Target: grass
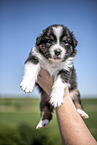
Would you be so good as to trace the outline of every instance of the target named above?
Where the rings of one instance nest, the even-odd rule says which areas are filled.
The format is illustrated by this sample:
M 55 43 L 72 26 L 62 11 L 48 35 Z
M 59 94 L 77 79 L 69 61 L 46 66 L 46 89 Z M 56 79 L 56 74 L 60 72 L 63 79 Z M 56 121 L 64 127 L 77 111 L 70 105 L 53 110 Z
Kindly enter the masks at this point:
M 35 128 L 40 119 L 40 115 L 39 104 L 40 100 L 39 99 L 25 98 L 0 98 L 0 127 L 1 131 L 5 130 L 6 132 L 7 128 L 14 129 L 16 129 L 23 125 L 23 124 L 27 126 L 28 125 L 31 129 L 33 135 L 33 137 L 36 133 L 37 139 L 33 141 L 38 142 L 37 141 L 42 134 L 42 138 L 40 140 L 41 143 L 43 139 L 47 138 L 48 141 L 50 141 L 46 144 L 54 145 L 54 144 L 58 145 L 62 144 L 61 141 L 61 139 L 58 127 L 56 118 L 56 114 L 54 112 L 53 119 L 50 123 L 49 123 L 47 127 L 39 130 L 36 130 Z M 97 141 L 97 99 L 83 99 L 82 102 L 84 109 L 88 114 L 90 118 L 86 120 L 85 121 L 85 122 L 92 134 L 95 138 Z
M 60 145 L 61 143 L 61 139 L 57 123 L 56 118 L 56 116 L 54 112 L 53 119 L 47 127 L 39 130 L 36 130 L 36 127 L 40 119 L 40 115 L 39 104 L 40 100 L 38 99 L 24 98 L 20 99 L 22 98 L 1 98 L 0 101 L 0 129 L 3 130 L 8 129 L 9 131 L 9 127 L 11 129 L 13 129 L 22 128 L 20 127 L 24 125 L 24 127 L 26 126 L 30 126 L 32 133 L 31 131 L 32 136 L 37 136 L 36 140 L 34 139 L 37 145 L 38 144 L 40 143 L 37 143 L 37 138 L 39 140 L 40 140 L 41 144 L 43 144 L 42 142 L 46 137 L 48 141 L 47 145 L 53 145 L 55 144 L 54 140 L 55 142 L 56 140 L 56 145 Z M 36 137 L 32 137 L 35 138 L 36 138 Z M 28 145 L 28 143 L 26 144 Z
M 97 99 L 83 99 L 82 101 L 84 108 L 84 110 L 88 113 L 89 117 L 89 119 L 85 120 L 84 120 L 87 126 L 92 134 L 95 138 L 97 141 Z

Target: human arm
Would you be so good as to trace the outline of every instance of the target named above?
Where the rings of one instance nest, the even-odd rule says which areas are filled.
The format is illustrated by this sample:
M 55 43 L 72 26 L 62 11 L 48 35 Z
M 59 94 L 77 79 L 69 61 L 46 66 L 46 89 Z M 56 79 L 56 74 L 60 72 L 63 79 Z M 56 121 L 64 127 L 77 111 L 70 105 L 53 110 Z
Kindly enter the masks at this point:
M 65 144 L 72 145 L 97 145 L 97 143 L 91 134 L 84 122 L 80 116 L 77 112 L 75 107 L 69 95 L 69 92 L 67 87 L 64 98 L 64 103 L 60 107 L 56 109 L 57 117 L 59 125 L 59 127 L 63 143 L 63 145 Z
M 61 107 L 56 108 L 56 111 L 59 127 L 62 139 L 63 145 L 65 144 L 70 145 L 97 145 L 97 143 L 86 126 L 84 122 L 80 116 L 77 112 L 75 107 L 69 95 L 69 92 L 67 87 L 65 93 L 64 97 L 64 101 L 63 105 L 59 106 Z M 40 73 L 40 76 L 38 78 L 38 84 L 45 90 L 48 95 L 50 95 L 51 89 L 53 84 L 53 80 L 50 76 L 46 71 L 42 70 Z

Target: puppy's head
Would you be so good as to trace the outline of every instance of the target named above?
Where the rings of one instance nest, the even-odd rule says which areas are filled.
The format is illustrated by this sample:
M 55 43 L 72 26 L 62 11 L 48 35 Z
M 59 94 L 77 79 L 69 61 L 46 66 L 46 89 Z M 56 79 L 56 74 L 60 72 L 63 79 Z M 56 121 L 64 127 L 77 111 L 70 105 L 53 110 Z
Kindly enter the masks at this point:
M 65 60 L 69 57 L 71 56 L 75 56 L 76 52 L 75 48 L 77 45 L 77 41 L 74 36 L 72 32 L 70 32 L 70 30 L 66 27 L 62 25 L 52 25 L 50 26 L 46 29 L 45 29 L 41 35 L 41 36 L 38 37 L 36 42 L 36 46 L 40 52 L 45 57 L 50 61 L 55 62 L 60 62 Z

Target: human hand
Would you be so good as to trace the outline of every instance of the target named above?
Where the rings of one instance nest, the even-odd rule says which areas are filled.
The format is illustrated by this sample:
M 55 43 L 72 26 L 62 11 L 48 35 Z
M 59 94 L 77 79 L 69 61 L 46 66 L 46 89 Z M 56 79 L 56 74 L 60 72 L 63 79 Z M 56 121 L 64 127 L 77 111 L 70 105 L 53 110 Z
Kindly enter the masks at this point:
M 40 87 L 44 89 L 47 94 L 50 95 L 53 83 L 53 79 L 47 71 L 42 69 L 39 73 L 38 77 L 37 82 L 40 86 Z

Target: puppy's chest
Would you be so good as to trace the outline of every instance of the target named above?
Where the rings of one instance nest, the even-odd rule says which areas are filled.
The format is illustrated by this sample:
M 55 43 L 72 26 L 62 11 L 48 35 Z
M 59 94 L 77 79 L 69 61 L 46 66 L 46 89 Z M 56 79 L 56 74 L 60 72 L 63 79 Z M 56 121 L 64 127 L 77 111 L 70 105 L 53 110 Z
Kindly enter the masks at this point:
M 50 63 L 47 61 L 40 61 L 40 64 L 41 68 L 45 69 L 46 70 L 50 73 L 51 76 L 56 76 L 60 70 L 62 70 L 64 67 L 64 63 L 57 63 L 59 64 L 55 63 L 57 64 Z

